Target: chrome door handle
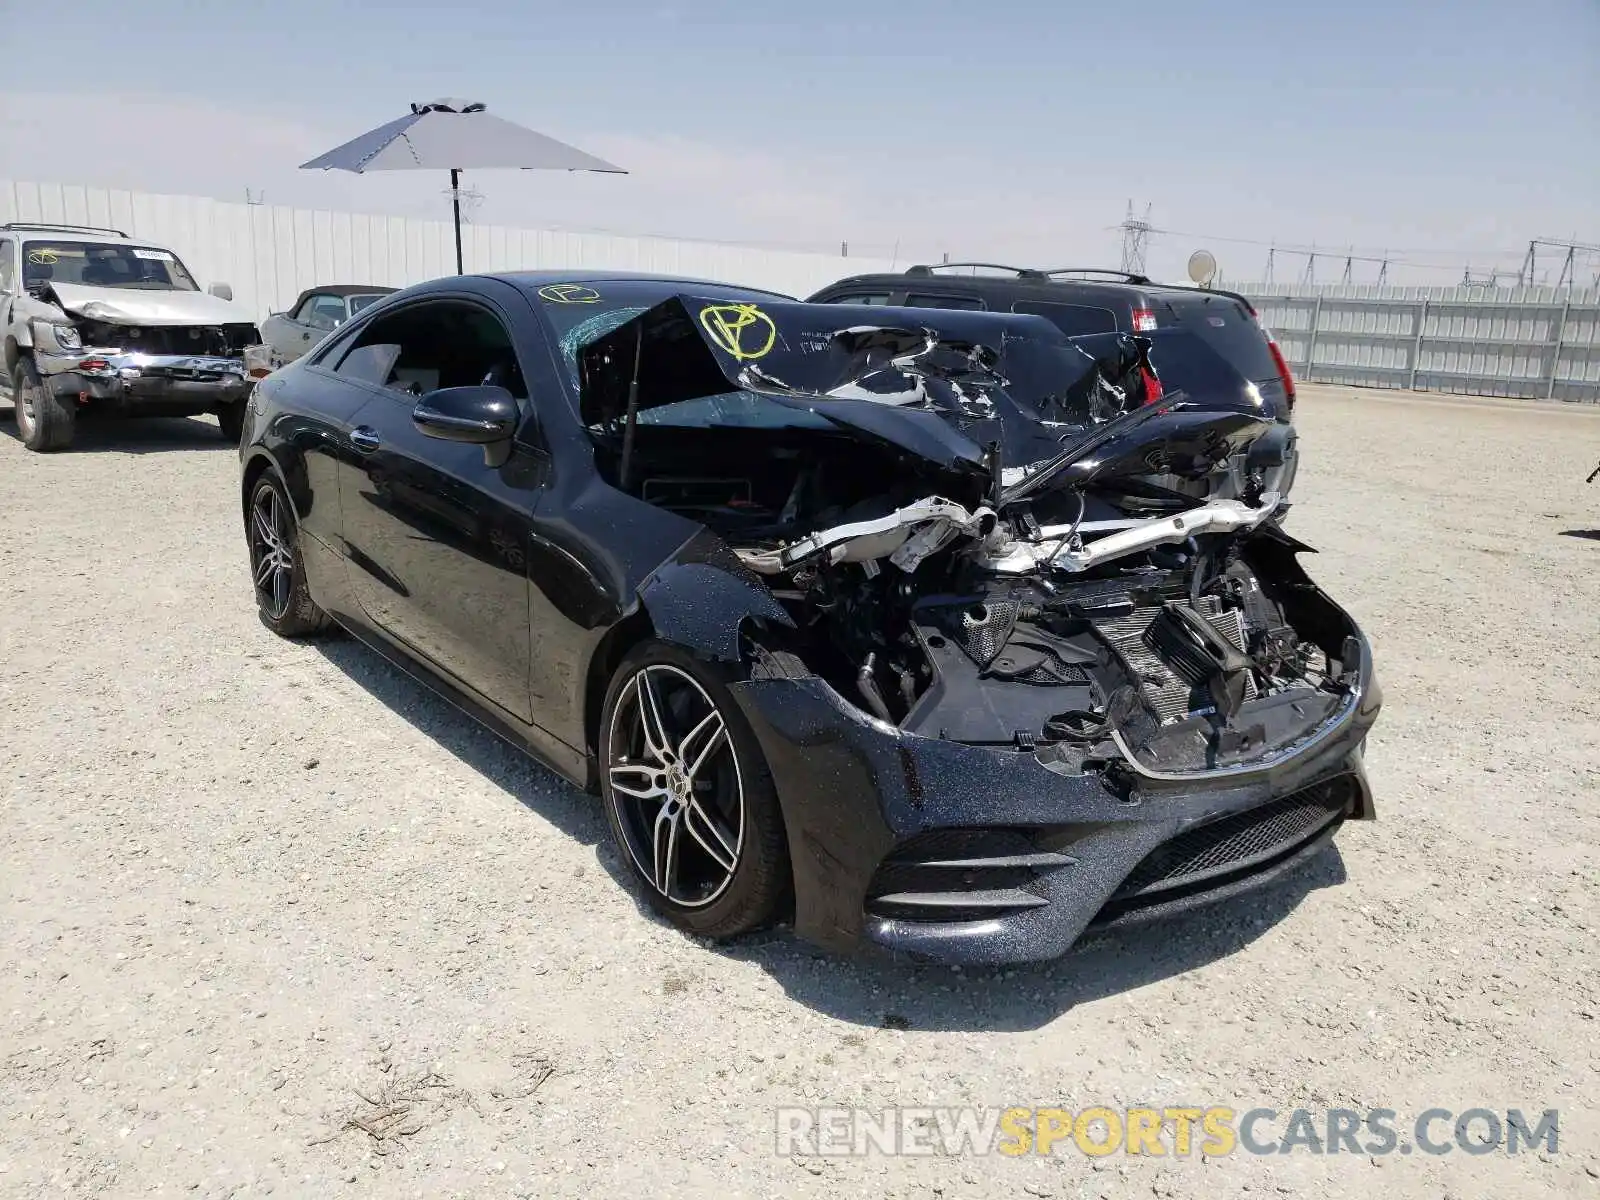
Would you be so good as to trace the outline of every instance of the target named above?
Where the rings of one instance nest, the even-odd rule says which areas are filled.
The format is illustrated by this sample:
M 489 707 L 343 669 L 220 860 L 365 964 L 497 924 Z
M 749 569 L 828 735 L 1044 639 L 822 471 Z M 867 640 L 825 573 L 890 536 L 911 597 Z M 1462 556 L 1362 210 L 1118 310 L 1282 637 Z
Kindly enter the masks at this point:
M 369 427 L 363 426 L 352 430 L 349 435 L 350 444 L 358 450 L 365 452 L 373 451 L 379 448 L 381 441 L 376 432 Z

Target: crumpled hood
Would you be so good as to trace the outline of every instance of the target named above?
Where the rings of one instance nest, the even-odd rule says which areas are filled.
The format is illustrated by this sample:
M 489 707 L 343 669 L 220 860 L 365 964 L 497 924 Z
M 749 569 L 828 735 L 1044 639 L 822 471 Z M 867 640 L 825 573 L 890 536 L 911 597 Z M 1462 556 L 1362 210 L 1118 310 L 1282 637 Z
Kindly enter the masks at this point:
M 149 326 L 190 325 L 254 324 L 252 317 L 241 305 L 201 291 L 153 290 L 98 287 L 52 281 L 50 290 L 60 308 L 91 320 L 116 324 Z
M 1162 404 L 1104 419 L 1098 362 L 1114 348 L 1080 346 L 1041 317 L 954 310 L 937 312 L 779 301 L 742 303 L 680 294 L 649 308 L 579 348 L 580 416 L 590 427 L 619 427 L 630 403 L 640 412 L 696 401 L 700 420 L 722 421 L 704 402 L 742 394 L 822 418 L 842 430 L 890 445 L 957 473 L 996 475 L 1007 493 L 1045 464 L 1060 482 L 1168 469 L 1205 471 L 1265 433 L 1272 425 L 1248 383 L 1190 333 L 1174 331 L 1167 352 L 1187 357 L 1185 376 L 1203 382 L 1203 394 L 1170 394 Z M 737 402 L 729 402 L 727 424 L 742 424 Z

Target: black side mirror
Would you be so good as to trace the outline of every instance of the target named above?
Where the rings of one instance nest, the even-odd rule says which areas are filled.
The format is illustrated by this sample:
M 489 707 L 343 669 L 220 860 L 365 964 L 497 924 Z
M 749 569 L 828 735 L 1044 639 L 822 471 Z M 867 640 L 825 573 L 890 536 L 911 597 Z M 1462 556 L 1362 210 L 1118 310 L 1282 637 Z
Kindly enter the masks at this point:
M 429 437 L 474 444 L 488 445 L 510 439 L 515 430 L 519 415 L 516 401 L 506 389 L 496 386 L 466 386 L 434 390 L 423 395 L 413 409 L 412 418 L 417 428 Z
M 427 436 L 482 446 L 485 466 L 498 469 L 509 460 L 512 446 L 511 438 L 517 426 L 519 415 L 517 403 L 509 391 L 499 386 L 478 385 L 440 389 L 424 394 L 415 405 L 412 415 L 414 425 Z

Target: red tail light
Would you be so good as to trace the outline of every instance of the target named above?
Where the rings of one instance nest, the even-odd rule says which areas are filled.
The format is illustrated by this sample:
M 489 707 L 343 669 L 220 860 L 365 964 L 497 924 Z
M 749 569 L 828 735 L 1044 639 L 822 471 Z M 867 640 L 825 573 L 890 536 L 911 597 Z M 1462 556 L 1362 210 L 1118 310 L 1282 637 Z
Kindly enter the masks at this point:
M 1133 309 L 1132 314 L 1132 328 L 1135 333 L 1148 332 L 1157 329 L 1157 320 L 1155 311 L 1150 309 Z
M 95 371 L 107 369 L 110 365 L 106 360 L 99 358 L 91 358 L 82 360 L 79 365 L 80 370 Z
M 1141 366 L 1140 370 L 1144 391 L 1144 397 L 1143 404 L 1148 405 L 1158 402 L 1164 394 L 1162 385 L 1158 377 L 1147 367 Z
M 1277 343 L 1268 332 L 1267 337 L 1269 350 L 1279 373 L 1285 391 L 1288 406 L 1292 409 L 1296 400 L 1296 393 L 1294 381 L 1288 365 Z

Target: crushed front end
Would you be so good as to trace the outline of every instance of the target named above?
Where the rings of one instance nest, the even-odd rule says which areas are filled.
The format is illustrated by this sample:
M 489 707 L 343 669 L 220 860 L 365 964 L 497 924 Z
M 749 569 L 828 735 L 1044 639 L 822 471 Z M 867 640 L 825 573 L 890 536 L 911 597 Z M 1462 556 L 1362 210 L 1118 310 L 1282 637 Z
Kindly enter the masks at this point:
M 1120 381 L 1030 318 L 927 316 L 938 328 L 848 327 L 845 306 L 763 305 L 774 334 L 758 368 L 696 341 L 695 301 L 686 298 L 640 315 L 585 349 L 586 397 L 601 470 L 646 501 L 697 519 L 726 544 L 746 580 L 764 587 L 788 619 L 745 623 L 746 678 L 732 688 L 766 756 L 787 824 L 799 934 L 838 950 L 869 943 L 943 961 L 986 963 L 1048 959 L 1066 952 L 1089 928 L 1168 914 L 1255 888 L 1316 854 L 1346 820 L 1373 817 L 1361 749 L 1382 703 L 1366 640 L 1351 618 L 1308 578 L 1297 558 L 1309 549 L 1281 530 L 1284 497 L 1269 489 L 1291 448 L 1279 424 L 1242 406 L 1173 394 L 1147 405 L 1130 400 Z
M 1374 816 L 1360 751 L 1381 703 L 1366 641 L 1353 622 L 1302 573 L 1296 543 L 1267 523 L 1246 534 L 1213 535 L 1072 578 L 1037 570 L 1015 577 L 964 569 L 945 587 L 925 592 L 891 576 L 872 618 L 859 618 L 869 601 L 856 598 L 855 676 L 826 671 L 835 635 L 811 626 L 830 648 L 792 637 L 800 651 L 758 652 L 753 679 L 735 689 L 769 760 L 783 801 L 796 877 L 798 932 L 840 949 L 862 940 L 943 960 L 975 963 L 1045 959 L 1064 953 L 1089 927 L 1165 915 L 1257 887 L 1317 853 L 1344 821 Z
M 236 406 L 247 398 L 253 381 L 246 374 L 245 351 L 260 341 L 255 325 L 242 321 L 198 322 L 171 311 L 173 300 L 167 293 L 133 294 L 112 302 L 88 298 L 106 290 L 57 285 L 42 288 L 32 302 L 39 313 L 29 323 L 34 361 L 44 385 L 56 395 L 99 413 L 133 416 L 191 416 Z M 182 296 L 196 309 L 224 304 L 211 296 Z
M 91 328 L 69 349 L 36 334 L 35 359 L 44 383 L 58 395 L 75 399 L 80 405 L 119 415 L 160 416 L 194 415 L 241 402 L 247 397 L 251 384 L 245 373 L 244 349 L 254 338 L 249 326 L 236 333 L 226 327 L 166 328 Z M 159 348 L 146 349 L 146 341 Z

